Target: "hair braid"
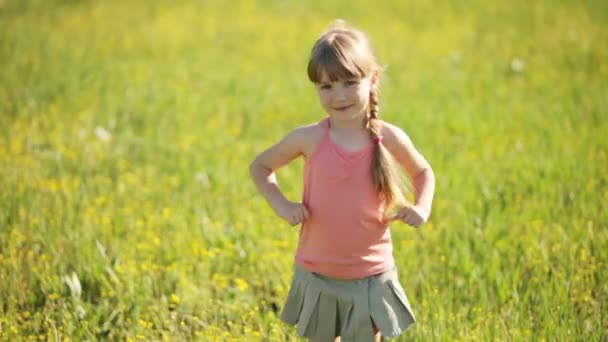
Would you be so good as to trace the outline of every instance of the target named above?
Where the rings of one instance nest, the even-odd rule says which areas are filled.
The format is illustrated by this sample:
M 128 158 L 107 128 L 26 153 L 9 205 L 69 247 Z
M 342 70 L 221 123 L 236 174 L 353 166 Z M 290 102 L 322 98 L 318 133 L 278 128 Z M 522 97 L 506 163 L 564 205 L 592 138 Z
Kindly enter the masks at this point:
M 397 202 L 402 201 L 403 196 L 401 191 L 398 186 L 397 177 L 393 163 L 390 157 L 381 142 L 381 123 L 379 119 L 379 110 L 378 93 L 375 86 L 370 90 L 369 101 L 369 106 L 368 127 L 371 137 L 375 143 L 371 167 L 373 180 L 377 191 L 384 197 L 387 207 Z
M 375 86 L 374 85 L 370 91 L 369 100 L 369 109 L 370 119 L 378 119 L 379 111 L 379 107 L 378 94 L 377 90 Z

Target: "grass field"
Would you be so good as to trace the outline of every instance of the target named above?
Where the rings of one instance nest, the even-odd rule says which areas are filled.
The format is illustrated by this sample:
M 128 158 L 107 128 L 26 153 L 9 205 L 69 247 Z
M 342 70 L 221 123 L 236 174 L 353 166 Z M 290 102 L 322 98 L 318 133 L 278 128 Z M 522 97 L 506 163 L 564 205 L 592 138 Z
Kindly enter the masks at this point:
M 317 36 L 335 18 L 340 17 L 368 32 L 381 62 L 387 66 L 381 85 L 381 117 L 402 127 L 432 164 L 438 182 L 431 222 L 419 230 L 395 225 L 392 229 L 399 274 L 419 321 L 402 338 L 409 341 L 607 341 L 608 332 L 608 2 L 558 0 L 498 2 L 340 1 L 154 1 L 0 0 L 0 340 L 125 340 L 275 341 L 298 340 L 294 330 L 281 324 L 277 314 L 287 293 L 298 232 L 274 216 L 248 177 L 248 165 L 254 156 L 296 126 L 320 120 L 324 115 L 305 73 L 308 52 Z M 279 181 L 291 199 L 301 197 L 301 160 L 279 171 Z

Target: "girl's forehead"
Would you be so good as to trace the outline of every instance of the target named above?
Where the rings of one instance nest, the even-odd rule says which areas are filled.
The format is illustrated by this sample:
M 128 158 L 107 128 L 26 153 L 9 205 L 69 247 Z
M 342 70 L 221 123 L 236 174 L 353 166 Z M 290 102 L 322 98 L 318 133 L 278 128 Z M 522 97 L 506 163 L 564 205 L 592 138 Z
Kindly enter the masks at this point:
M 351 76 L 353 77 L 343 76 L 329 77 L 325 71 L 321 71 L 318 83 L 330 83 L 346 81 L 347 80 L 362 79 L 365 77 L 361 77 Z

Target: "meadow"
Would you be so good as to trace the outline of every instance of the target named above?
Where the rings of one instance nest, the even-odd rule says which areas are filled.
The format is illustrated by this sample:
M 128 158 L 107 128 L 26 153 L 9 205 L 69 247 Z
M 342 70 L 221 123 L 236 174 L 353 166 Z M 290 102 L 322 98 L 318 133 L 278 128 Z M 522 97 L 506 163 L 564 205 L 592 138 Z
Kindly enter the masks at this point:
M 248 167 L 255 155 L 299 125 L 320 120 L 324 115 L 304 70 L 313 41 L 334 18 L 342 18 L 368 32 L 385 72 L 381 81 L 381 117 L 403 128 L 432 165 L 438 183 L 431 220 L 422 229 L 393 225 L 394 252 L 402 281 L 418 320 L 401 341 L 607 341 L 608 331 L 608 1 L 381 1 L 156 1 L 0 0 L 0 341 L 162 340 L 171 341 L 298 341 L 295 331 L 277 318 L 288 288 L 299 230 L 276 218 L 249 178 Z M 278 172 L 279 182 L 290 199 L 301 198 L 301 159 Z

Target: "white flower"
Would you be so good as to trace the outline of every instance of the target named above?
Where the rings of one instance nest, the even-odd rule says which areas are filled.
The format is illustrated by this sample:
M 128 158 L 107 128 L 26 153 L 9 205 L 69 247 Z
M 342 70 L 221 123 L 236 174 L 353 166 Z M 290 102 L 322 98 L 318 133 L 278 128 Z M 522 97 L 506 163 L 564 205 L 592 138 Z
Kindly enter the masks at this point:
M 210 184 L 209 178 L 207 173 L 205 172 L 200 172 L 195 175 L 195 180 L 199 182 L 203 185 L 204 188 L 208 188 Z
M 74 298 L 80 298 L 80 297 L 82 293 L 82 289 L 81 284 L 75 272 L 71 272 L 73 273 L 70 275 L 66 275 L 62 276 L 62 279 L 66 284 L 69 288 L 71 293 Z
M 521 59 L 517 58 L 516 58 L 511 61 L 511 70 L 516 73 L 520 73 L 523 72 L 524 68 L 524 63 Z
M 104 128 L 100 126 L 97 126 L 95 129 L 95 133 L 96 135 L 101 141 L 106 142 L 110 140 L 112 136 L 111 137 L 111 133 Z

